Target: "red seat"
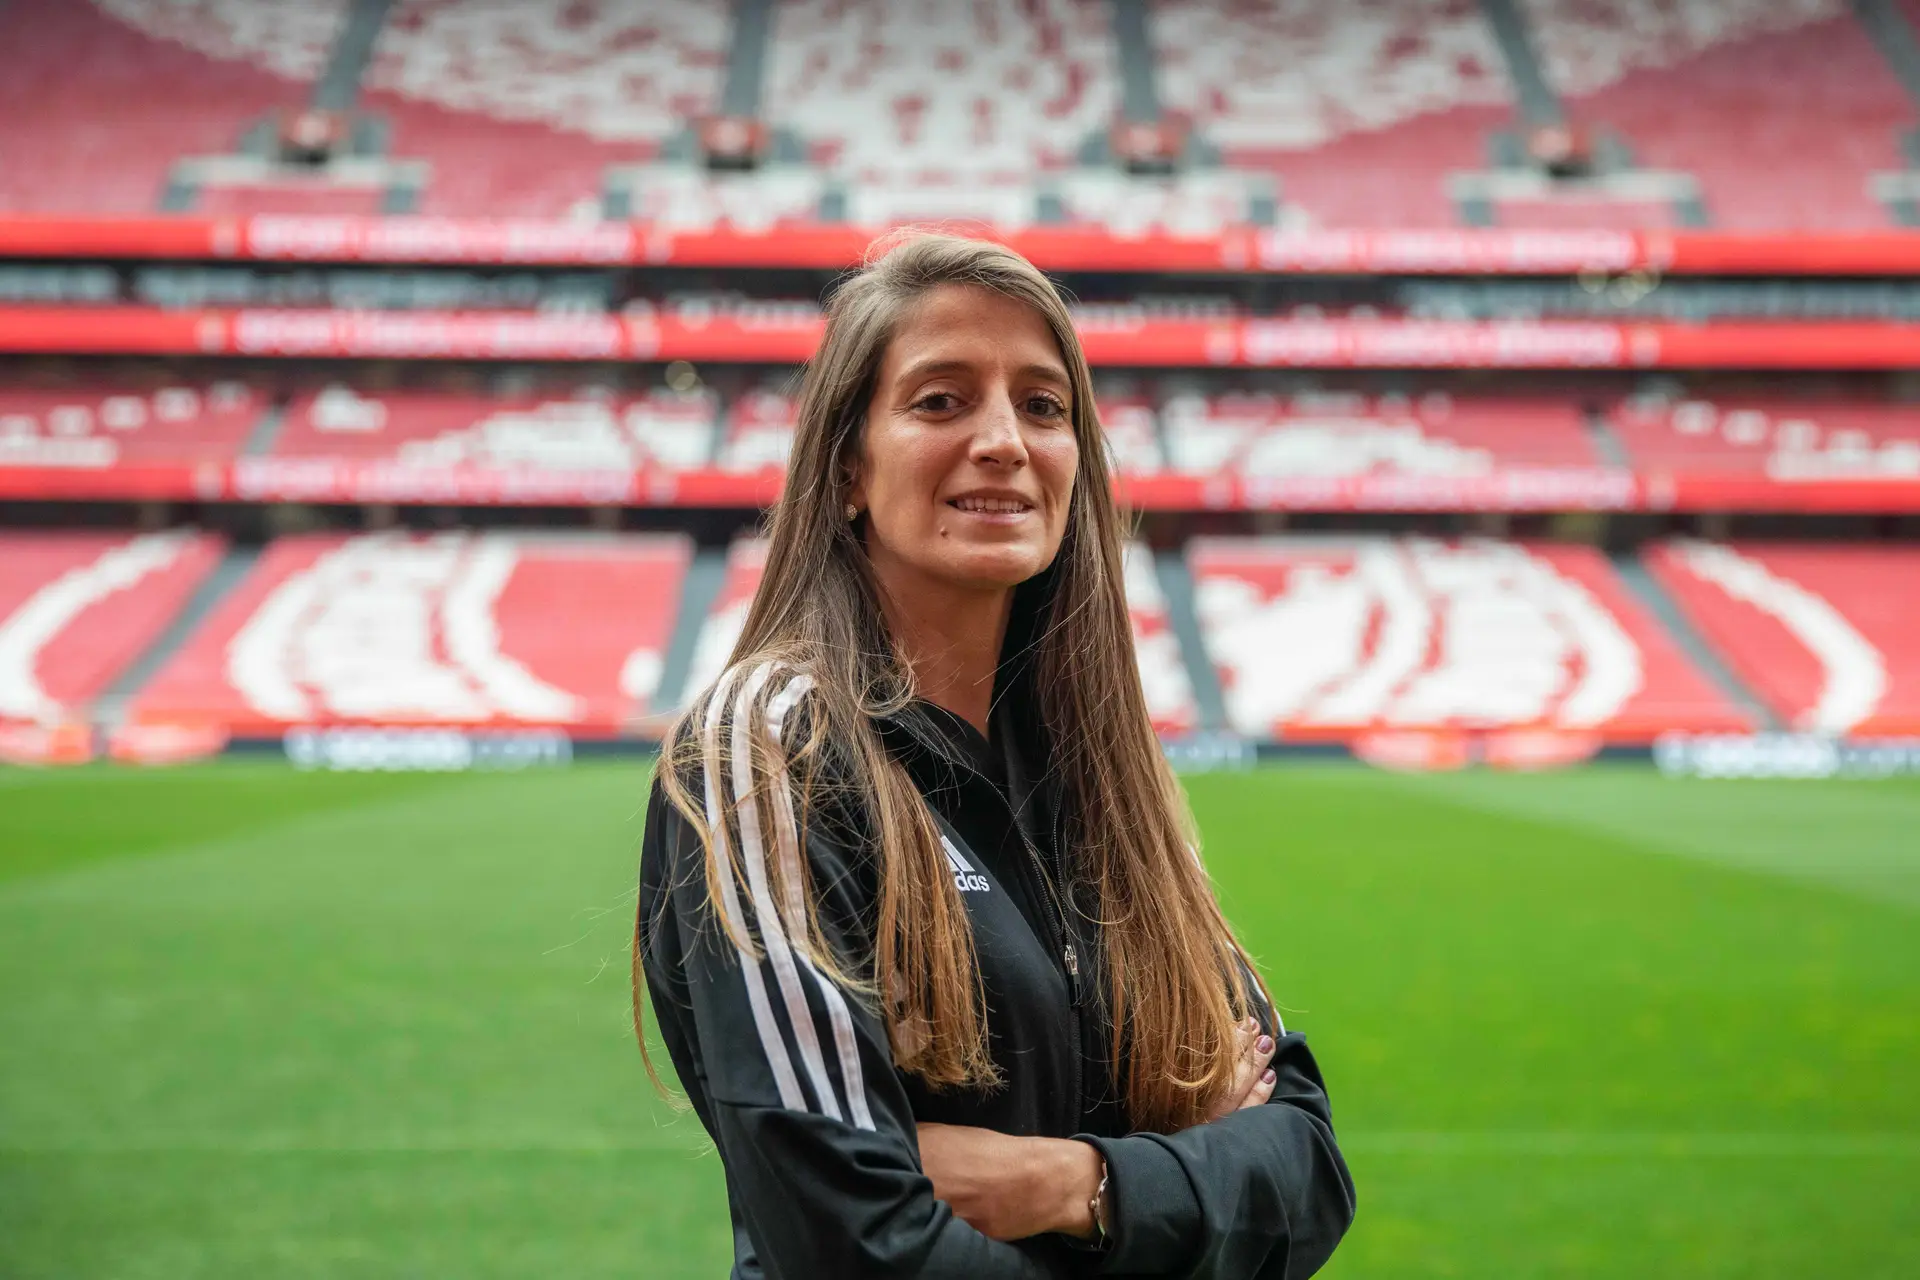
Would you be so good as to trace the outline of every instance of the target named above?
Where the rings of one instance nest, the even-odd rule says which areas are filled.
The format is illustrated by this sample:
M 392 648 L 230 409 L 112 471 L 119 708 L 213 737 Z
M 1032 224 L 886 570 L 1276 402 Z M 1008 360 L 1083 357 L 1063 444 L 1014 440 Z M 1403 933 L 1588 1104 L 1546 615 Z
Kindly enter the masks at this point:
M 140 536 L 86 533 L 0 534 L 0 722 L 52 724 L 79 717 L 154 642 L 221 557 L 223 542 L 214 537 L 180 531 Z
M 766 114 L 773 125 L 791 129 L 815 148 L 815 157 L 852 181 L 892 189 L 883 203 L 907 219 L 981 215 L 981 193 L 990 188 L 1016 189 L 1034 174 L 1073 163 L 1083 143 L 1111 127 L 1118 104 L 1109 8 L 1096 0 L 1004 0 L 967 4 L 938 0 L 891 0 L 887 3 L 847 4 L 840 0 L 785 0 L 777 6 L 766 88 Z M 1029 193 L 1010 201 L 1032 205 Z M 949 185 L 931 179 L 950 174 Z
M 1440 392 L 1419 397 L 1336 394 L 1305 396 L 1231 393 L 1175 396 L 1162 408 L 1170 466 L 1184 473 L 1202 475 L 1234 473 L 1253 476 L 1480 475 L 1517 467 L 1595 467 L 1601 463 L 1584 429 L 1580 407 L 1570 399 L 1455 397 Z
M 737 398 L 731 407 L 725 433 L 716 460 L 722 470 L 746 473 L 784 470 L 798 416 L 798 402 L 782 391 L 753 390 Z
M 1764 477 L 1785 483 L 1840 479 L 1920 480 L 1920 405 L 1857 400 L 1774 397 L 1717 400 L 1625 401 L 1611 411 L 1612 425 L 1639 470 L 1674 476 Z
M 1150 21 L 1162 99 L 1235 165 L 1277 172 L 1283 208 L 1306 223 L 1339 228 L 1435 227 L 1459 224 L 1447 180 L 1452 173 L 1485 168 L 1487 133 L 1510 122 L 1510 91 L 1497 44 L 1476 7 L 1427 3 L 1368 6 L 1364 13 L 1343 5 L 1248 5 L 1226 0 L 1156 0 Z
M 711 685 L 725 669 L 733 648 L 744 626 L 748 610 L 764 574 L 767 544 L 760 538 L 740 538 L 729 549 L 724 578 L 703 622 L 683 693 L 688 699 Z
M 412 390 L 364 391 L 340 384 L 298 396 L 290 406 L 273 456 L 285 458 L 337 458 L 390 461 L 427 468 L 628 472 L 653 467 L 681 470 L 705 464 L 718 411 L 710 393 L 680 395 L 662 389 L 634 395 L 582 388 L 577 394 L 545 393 L 493 396 L 471 392 Z
M 1129 543 L 1124 550 L 1125 587 L 1137 663 L 1148 710 L 1157 733 L 1174 736 L 1192 732 L 1198 725 L 1198 708 L 1177 634 L 1173 630 L 1169 609 L 1155 574 L 1151 550 L 1142 543 Z
M 1680 542 L 1652 548 L 1645 556 L 1652 571 L 1733 670 L 1782 721 L 1796 729 L 1836 734 L 1920 734 L 1920 550 L 1910 546 L 1827 546 Z
M 657 686 L 691 547 L 684 537 L 454 533 L 430 537 L 400 535 L 308 536 L 279 539 L 141 694 L 132 710 L 139 722 L 217 722 L 240 734 L 277 734 L 290 726 L 340 724 L 554 726 L 585 734 L 612 734 L 643 716 Z
M 152 464 L 186 465 L 231 460 L 267 408 L 266 398 L 253 387 L 237 382 L 167 384 L 151 377 L 108 379 L 121 384 L 104 386 L 92 377 L 76 388 L 50 380 L 0 387 L 0 466 L 101 470 L 123 465 Z
M 1199 622 L 1236 731 L 1255 737 L 1347 738 L 1373 729 L 1547 729 L 1599 734 L 1612 741 L 1645 742 L 1665 730 L 1742 728 L 1742 714 L 1693 667 L 1597 551 L 1585 547 L 1473 540 L 1457 543 L 1360 535 L 1345 538 L 1198 539 L 1189 549 Z
M 1786 6 L 1692 4 L 1653 11 L 1644 5 L 1594 21 L 1592 6 L 1530 5 L 1539 49 L 1574 116 L 1593 128 L 1609 127 L 1628 138 L 1641 168 L 1686 172 L 1696 177 L 1713 226 L 1755 231 L 1887 229 L 1892 223 L 1867 186 L 1872 173 L 1902 168 L 1898 135 L 1915 121 L 1914 107 L 1857 20 L 1847 12 L 1810 23 Z M 1657 51 L 1653 58 L 1637 55 L 1639 45 Z
M 5 50 L 5 71 L 0 76 L 0 211 L 148 214 L 156 212 L 174 162 L 180 158 L 233 152 L 247 128 L 274 109 L 300 105 L 306 86 L 254 63 L 229 47 L 221 57 L 136 29 L 81 0 L 13 0 L 0 7 L 0 50 Z M 149 6 L 153 22 L 166 27 L 176 6 Z M 204 46 L 212 50 L 227 43 L 210 27 Z
M 516 0 L 515 4 L 401 0 L 384 25 L 367 72 L 361 106 L 386 117 L 391 125 L 390 152 L 397 159 L 427 161 L 432 167 L 419 212 L 432 215 L 483 217 L 556 217 L 597 212 L 606 166 L 650 159 L 665 139 L 716 108 L 728 41 L 728 7 L 702 4 L 637 5 L 571 0 Z

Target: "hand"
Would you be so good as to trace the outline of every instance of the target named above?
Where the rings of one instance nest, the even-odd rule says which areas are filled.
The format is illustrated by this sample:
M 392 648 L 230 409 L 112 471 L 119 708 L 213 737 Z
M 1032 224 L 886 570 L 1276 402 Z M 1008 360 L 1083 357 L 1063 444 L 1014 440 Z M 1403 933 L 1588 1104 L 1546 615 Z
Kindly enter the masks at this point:
M 1206 1121 L 1218 1120 L 1240 1109 L 1264 1105 L 1271 1098 L 1276 1082 L 1276 1074 L 1269 1066 L 1275 1051 L 1275 1041 L 1261 1030 L 1256 1019 L 1249 1017 L 1236 1028 L 1235 1043 L 1238 1051 L 1234 1078 L 1226 1092 L 1210 1111 Z
M 933 1181 L 936 1197 L 950 1205 L 956 1215 L 987 1236 L 1004 1242 L 1052 1231 L 1079 1236 L 1089 1236 L 1094 1229 L 1089 1203 L 1097 1191 L 1102 1171 L 1102 1158 L 1093 1146 L 1079 1141 L 1007 1135 L 983 1128 L 928 1123 L 917 1126 L 923 1171 Z

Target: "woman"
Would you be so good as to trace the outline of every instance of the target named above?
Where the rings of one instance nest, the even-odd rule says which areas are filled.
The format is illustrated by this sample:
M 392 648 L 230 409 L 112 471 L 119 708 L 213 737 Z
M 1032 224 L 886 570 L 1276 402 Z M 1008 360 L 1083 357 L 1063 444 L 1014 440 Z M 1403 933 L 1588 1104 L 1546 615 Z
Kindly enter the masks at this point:
M 1152 734 L 1136 669 L 1122 584 L 1121 532 L 1084 357 L 1059 294 L 1028 262 L 1002 247 L 940 235 L 905 240 L 838 289 L 804 386 L 785 495 L 773 514 L 765 575 L 727 670 L 670 729 L 647 817 L 635 962 L 679 1078 L 725 1165 L 740 1277 L 1306 1276 L 1327 1258 L 1351 1219 L 1354 1202 L 1317 1069 L 1300 1036 L 1285 1033 L 1218 908 L 1194 848 L 1185 802 Z

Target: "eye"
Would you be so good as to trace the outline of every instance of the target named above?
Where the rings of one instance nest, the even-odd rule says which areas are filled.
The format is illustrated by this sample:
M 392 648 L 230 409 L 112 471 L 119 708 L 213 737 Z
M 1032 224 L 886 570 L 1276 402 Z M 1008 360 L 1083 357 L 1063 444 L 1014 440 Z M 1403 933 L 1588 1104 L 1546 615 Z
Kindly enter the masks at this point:
M 1051 394 L 1036 392 L 1028 396 L 1025 402 L 1025 411 L 1035 417 L 1045 419 L 1056 419 L 1065 418 L 1068 412 L 1063 402 Z
M 959 397 L 953 393 L 945 391 L 935 391 L 923 396 L 912 404 L 914 408 L 936 414 L 950 412 L 959 407 Z

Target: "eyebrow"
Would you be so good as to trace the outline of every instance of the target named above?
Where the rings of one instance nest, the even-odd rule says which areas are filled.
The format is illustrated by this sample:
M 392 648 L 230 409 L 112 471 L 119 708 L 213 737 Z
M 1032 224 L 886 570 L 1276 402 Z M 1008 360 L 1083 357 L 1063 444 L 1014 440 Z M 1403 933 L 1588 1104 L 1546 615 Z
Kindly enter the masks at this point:
M 975 366 L 968 361 L 956 359 L 928 360 L 911 366 L 897 374 L 897 382 L 906 382 L 941 374 L 973 372 Z M 1064 369 L 1059 366 L 1036 363 L 1024 366 L 1015 371 L 1016 378 L 1044 381 L 1061 388 L 1070 388 L 1071 383 Z

